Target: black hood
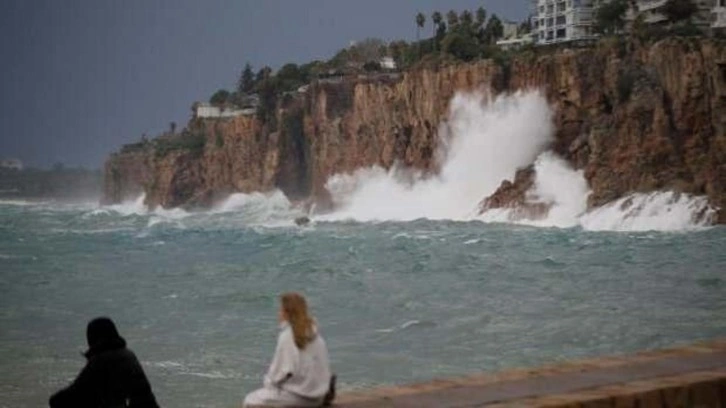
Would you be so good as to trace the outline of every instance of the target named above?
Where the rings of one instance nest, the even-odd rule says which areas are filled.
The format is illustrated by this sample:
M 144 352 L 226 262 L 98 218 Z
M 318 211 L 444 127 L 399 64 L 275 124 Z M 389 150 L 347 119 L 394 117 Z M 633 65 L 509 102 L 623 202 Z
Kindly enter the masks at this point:
M 99 317 L 89 322 L 86 335 L 89 349 L 83 354 L 88 358 L 105 351 L 121 349 L 126 347 L 126 342 L 119 334 L 112 320 L 106 317 Z

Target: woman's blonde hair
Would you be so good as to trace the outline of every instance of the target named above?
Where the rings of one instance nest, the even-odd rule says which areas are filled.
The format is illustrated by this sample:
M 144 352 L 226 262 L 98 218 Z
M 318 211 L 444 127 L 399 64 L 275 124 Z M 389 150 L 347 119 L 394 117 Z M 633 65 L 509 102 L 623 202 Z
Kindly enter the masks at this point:
M 292 329 L 295 343 L 298 348 L 302 350 L 314 339 L 316 335 L 314 327 L 314 322 L 308 312 L 307 303 L 304 297 L 298 293 L 294 292 L 284 293 L 281 297 L 281 304 L 287 320 Z

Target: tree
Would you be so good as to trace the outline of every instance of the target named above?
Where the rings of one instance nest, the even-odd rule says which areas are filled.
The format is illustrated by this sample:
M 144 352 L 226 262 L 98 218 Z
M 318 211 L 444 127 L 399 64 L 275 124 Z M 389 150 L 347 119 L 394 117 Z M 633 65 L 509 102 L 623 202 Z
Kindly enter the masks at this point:
M 484 31 L 485 41 L 490 44 L 494 43 L 503 36 L 504 27 L 501 21 L 496 14 L 492 14 L 492 15 L 488 22 Z
M 448 33 L 442 42 L 442 47 L 443 51 L 463 61 L 471 61 L 479 55 L 479 44 L 475 36 L 469 30 L 457 30 Z
M 397 66 L 401 67 L 405 65 L 405 56 L 408 52 L 409 44 L 402 40 L 391 42 L 389 47 L 391 55 L 395 62 L 396 62 Z
M 417 27 L 417 40 L 421 39 L 420 38 L 420 29 L 424 27 L 426 19 L 425 15 L 423 13 L 419 12 L 416 16 L 415 20 Z
M 255 84 L 255 80 L 251 65 L 248 63 L 246 63 L 238 81 L 237 88 L 238 93 L 242 94 L 246 94 L 252 92 L 254 88 Z
M 605 34 L 613 34 L 623 29 L 625 25 L 625 15 L 628 9 L 628 0 L 613 0 L 611 1 L 600 5 L 596 12 L 595 19 L 595 30 L 600 33 Z
M 353 61 L 359 64 L 362 64 L 369 61 L 376 61 L 385 56 L 387 47 L 385 42 L 383 40 L 376 38 L 367 38 L 358 43 L 350 49 L 351 54 L 350 56 Z
M 278 89 L 277 78 L 269 76 L 257 84 L 257 89 L 259 97 L 259 104 L 257 108 L 257 116 L 259 120 L 268 124 L 272 129 L 276 129 L 277 125 L 276 116 L 276 110 L 278 98 Z
M 453 10 L 451 10 L 447 12 L 446 17 L 448 25 L 451 30 L 455 29 L 459 22 L 458 18 L 458 14 Z
M 224 105 L 229 101 L 231 96 L 230 92 L 224 89 L 220 89 L 214 93 L 209 99 L 209 103 L 214 106 L 220 106 Z
M 648 34 L 648 26 L 645 20 L 645 16 L 643 13 L 639 13 L 634 20 L 632 24 L 631 31 L 631 35 L 635 38 L 641 40 L 645 40 Z
M 270 78 L 272 71 L 272 70 L 269 66 L 265 66 L 259 70 L 255 77 L 255 82 L 258 86 L 260 82 L 261 82 L 266 80 Z
M 376 61 L 368 61 L 363 65 L 363 69 L 367 72 L 380 72 L 382 69 L 380 62 Z
M 170 132 L 171 134 L 175 134 L 177 125 L 176 122 L 172 121 L 171 123 L 170 121 Z
M 442 21 L 439 25 L 436 32 L 436 43 L 438 44 L 445 36 L 447 31 L 447 27 L 446 23 Z
M 307 78 L 305 78 L 297 65 L 293 63 L 289 63 L 282 66 L 276 75 L 277 84 L 282 91 L 290 91 L 295 89 L 307 82 Z
M 436 32 L 438 31 L 438 28 L 442 21 L 442 16 L 440 12 L 436 11 L 432 13 L 431 18 L 433 24 L 433 28 L 434 36 L 436 36 Z
M 486 11 L 483 7 L 479 7 L 476 11 L 476 25 L 478 29 L 481 29 L 486 21 L 487 16 L 487 12 Z
M 692 0 L 668 0 L 664 6 L 663 13 L 670 22 L 674 23 L 690 19 L 698 10 L 697 7 Z
M 460 17 L 460 21 L 463 26 L 468 28 L 472 26 L 473 22 L 473 17 L 472 13 L 468 10 L 465 10 L 461 13 Z

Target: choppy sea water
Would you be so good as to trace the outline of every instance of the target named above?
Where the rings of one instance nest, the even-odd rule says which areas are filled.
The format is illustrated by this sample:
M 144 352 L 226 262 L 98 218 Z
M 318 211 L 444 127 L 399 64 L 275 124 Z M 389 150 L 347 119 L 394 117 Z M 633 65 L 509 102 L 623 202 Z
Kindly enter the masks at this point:
M 67 384 L 82 367 L 86 322 L 95 315 L 111 316 L 144 366 L 161 405 L 172 407 L 238 407 L 245 393 L 259 386 L 276 341 L 276 298 L 282 291 L 299 290 L 307 296 L 330 349 L 333 367 L 344 389 L 413 382 L 435 378 L 669 346 L 726 335 L 726 227 L 704 228 L 679 232 L 594 232 L 578 227 L 562 229 L 491 223 L 417 220 L 388 222 L 316 221 L 308 228 L 296 228 L 291 221 L 295 213 L 276 201 L 245 201 L 238 205 L 195 215 L 179 211 L 148 213 L 132 206 L 65 205 L 49 203 L 1 202 L 0 212 L 0 407 L 43 407 L 52 392 Z

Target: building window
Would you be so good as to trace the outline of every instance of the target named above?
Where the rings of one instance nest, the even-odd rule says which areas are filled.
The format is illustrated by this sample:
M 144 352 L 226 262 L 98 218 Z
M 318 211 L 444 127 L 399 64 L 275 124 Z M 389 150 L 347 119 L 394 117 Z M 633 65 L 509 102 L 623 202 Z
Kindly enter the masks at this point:
M 547 34 L 547 40 L 552 40 L 554 38 L 553 35 L 553 31 L 548 31 Z
M 556 19 L 556 24 L 559 25 L 565 25 L 566 23 L 566 16 L 562 15 L 563 16 L 558 16 Z
M 548 14 L 553 13 L 554 9 L 554 6 L 551 4 L 547 6 L 547 12 Z
M 566 3 L 564 1 L 557 4 L 557 12 L 564 12 L 566 7 Z
M 544 13 L 545 9 L 545 7 L 544 6 L 540 6 L 539 8 L 539 12 L 542 13 Z
M 566 36 L 566 29 L 558 29 L 556 33 L 556 35 L 558 39 L 565 38 Z
M 553 20 L 552 18 L 548 18 L 546 24 L 547 27 L 552 27 L 553 25 Z

